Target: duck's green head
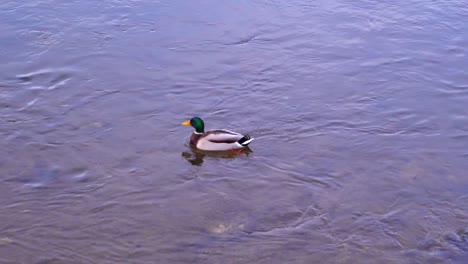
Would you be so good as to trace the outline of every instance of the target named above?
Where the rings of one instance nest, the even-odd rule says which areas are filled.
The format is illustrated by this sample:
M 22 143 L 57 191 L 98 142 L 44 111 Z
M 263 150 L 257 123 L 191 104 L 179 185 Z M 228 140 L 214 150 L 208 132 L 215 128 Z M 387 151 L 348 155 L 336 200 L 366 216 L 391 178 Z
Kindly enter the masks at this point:
M 190 126 L 194 127 L 196 132 L 199 133 L 204 133 L 204 123 L 202 119 L 198 117 L 193 117 L 193 118 L 181 124 L 184 126 Z

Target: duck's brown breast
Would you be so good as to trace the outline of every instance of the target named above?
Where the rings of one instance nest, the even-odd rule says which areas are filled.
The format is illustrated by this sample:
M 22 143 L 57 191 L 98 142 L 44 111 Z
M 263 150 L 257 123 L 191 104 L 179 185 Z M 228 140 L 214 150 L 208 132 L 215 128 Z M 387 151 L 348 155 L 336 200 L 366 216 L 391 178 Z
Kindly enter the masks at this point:
M 202 134 L 200 134 L 192 133 L 191 137 L 190 142 L 192 145 L 196 145 L 198 141 L 202 136 Z

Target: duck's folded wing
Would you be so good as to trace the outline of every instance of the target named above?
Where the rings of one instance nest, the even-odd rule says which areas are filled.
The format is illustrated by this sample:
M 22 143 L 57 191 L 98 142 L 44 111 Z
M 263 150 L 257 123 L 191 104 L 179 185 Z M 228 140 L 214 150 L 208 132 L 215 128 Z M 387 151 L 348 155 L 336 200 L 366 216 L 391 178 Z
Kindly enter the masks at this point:
M 204 137 L 204 139 L 214 143 L 234 143 L 241 139 L 243 135 L 232 131 L 226 130 L 210 130 L 212 131 L 208 131 Z

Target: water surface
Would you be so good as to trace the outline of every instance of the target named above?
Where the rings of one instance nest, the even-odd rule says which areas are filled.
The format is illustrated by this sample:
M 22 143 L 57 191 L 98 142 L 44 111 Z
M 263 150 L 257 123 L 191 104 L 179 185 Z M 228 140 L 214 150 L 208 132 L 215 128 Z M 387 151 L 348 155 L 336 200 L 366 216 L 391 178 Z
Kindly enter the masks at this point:
M 195 1 L 105 0 L 101 1 L 9 0 L 0 3 L 0 263 L 468 263 L 468 76 L 468 4 L 464 1 L 315 1 Z M 208 128 L 227 128 L 255 136 L 249 155 L 208 155 L 192 150 L 187 143 L 191 131 L 179 124 L 194 115 L 203 117 Z

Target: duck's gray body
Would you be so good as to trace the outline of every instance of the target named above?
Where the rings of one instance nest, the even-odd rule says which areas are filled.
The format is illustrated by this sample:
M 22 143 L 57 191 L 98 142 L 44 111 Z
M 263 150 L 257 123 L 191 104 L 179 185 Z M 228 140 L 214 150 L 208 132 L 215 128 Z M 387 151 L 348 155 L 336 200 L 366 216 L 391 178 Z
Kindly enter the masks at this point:
M 253 141 L 254 139 L 244 135 L 232 131 L 221 129 L 216 130 L 211 130 L 204 133 L 198 133 L 194 131 L 191 136 L 191 143 L 198 149 L 209 151 L 223 151 L 233 149 L 240 149 L 245 147 Z

